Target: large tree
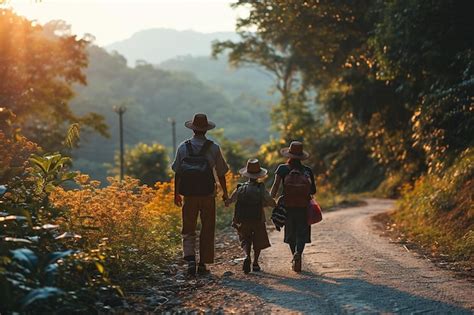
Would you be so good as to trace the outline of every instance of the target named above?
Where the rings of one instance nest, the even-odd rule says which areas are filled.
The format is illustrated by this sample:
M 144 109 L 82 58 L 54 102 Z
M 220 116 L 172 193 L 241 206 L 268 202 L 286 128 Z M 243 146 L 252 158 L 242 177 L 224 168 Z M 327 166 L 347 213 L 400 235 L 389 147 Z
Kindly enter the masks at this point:
M 278 103 L 273 107 L 272 118 L 274 129 L 279 132 L 280 136 L 285 141 L 290 141 L 295 139 L 304 140 L 310 132 L 310 126 L 314 125 L 314 120 L 307 103 L 306 96 L 307 90 L 301 81 L 295 59 L 287 45 L 274 45 L 265 41 L 258 33 L 245 32 L 243 25 L 240 34 L 243 41 L 235 42 L 230 41 L 220 42 L 216 42 L 213 47 L 213 54 L 215 57 L 230 50 L 229 57 L 229 62 L 234 66 L 242 66 L 250 64 L 256 64 L 262 67 L 275 78 L 275 89 L 279 93 L 280 99 Z
M 74 114 L 68 104 L 74 95 L 72 84 L 86 84 L 86 78 L 82 70 L 87 66 L 86 48 L 88 40 L 71 35 L 69 27 L 63 22 L 51 22 L 43 26 L 17 15 L 9 9 L 0 9 L 0 105 L 9 109 L 14 112 L 25 135 L 47 149 L 54 150 L 60 148 L 60 143 L 64 136 L 65 129 L 69 123 L 77 122 L 94 129 L 105 135 L 106 127 L 101 116 L 91 113 L 80 117 Z
M 337 169 L 341 184 L 366 167 L 368 163 L 373 166 L 368 155 L 370 146 L 360 146 L 361 140 L 368 131 L 366 127 L 377 107 L 388 103 L 391 98 L 390 88 L 367 76 L 375 74 L 367 45 L 368 32 L 372 25 L 371 1 L 357 1 L 357 5 L 350 1 L 302 1 L 240 0 L 234 6 L 244 6 L 250 9 L 250 14 L 238 20 L 237 28 L 242 40 L 238 42 L 224 42 L 215 44 L 214 49 L 216 54 L 229 48 L 231 62 L 237 64 L 253 62 L 261 65 L 274 73 L 277 80 L 277 88 L 281 94 L 281 101 L 274 114 L 274 121 L 285 141 L 297 138 L 303 139 L 310 144 L 315 158 L 313 162 L 319 173 Z M 336 156 L 354 161 L 361 161 L 362 164 L 346 163 L 338 161 L 339 168 L 333 168 L 334 163 L 328 160 Z M 314 100 L 318 106 L 308 105 L 308 98 L 311 94 L 315 96 Z M 355 154 L 363 154 L 362 159 L 354 159 Z M 377 87 L 367 89 L 368 84 Z M 307 92 L 316 89 L 316 94 Z M 323 152 L 321 146 L 330 151 Z M 323 134 L 330 133 L 329 137 Z
M 292 77 L 302 77 L 301 89 L 316 88 L 316 102 L 321 105 L 326 115 L 328 126 L 325 130 L 340 139 L 364 139 L 356 142 L 362 145 L 372 158 L 389 173 L 400 172 L 410 175 L 417 175 L 428 166 L 438 165 L 441 157 L 452 156 L 472 144 L 472 55 L 473 39 L 467 36 L 473 28 L 473 22 L 469 15 L 469 3 L 463 2 L 434 0 L 430 1 L 387 1 L 371 0 L 349 1 L 309 0 L 305 1 L 239 0 L 234 6 L 244 6 L 249 9 L 249 15 L 238 20 L 237 29 L 243 39 L 239 43 L 224 42 L 215 45 L 216 50 L 230 49 L 231 60 L 256 63 L 265 66 L 281 59 L 291 66 Z M 343 142 L 337 141 L 339 145 L 337 151 L 350 158 L 352 154 L 363 154 L 364 150 L 352 150 L 354 141 Z M 285 124 L 292 120 L 280 115 L 280 123 Z M 352 163 L 339 163 L 348 166 Z M 343 173 L 351 173 L 349 169 Z

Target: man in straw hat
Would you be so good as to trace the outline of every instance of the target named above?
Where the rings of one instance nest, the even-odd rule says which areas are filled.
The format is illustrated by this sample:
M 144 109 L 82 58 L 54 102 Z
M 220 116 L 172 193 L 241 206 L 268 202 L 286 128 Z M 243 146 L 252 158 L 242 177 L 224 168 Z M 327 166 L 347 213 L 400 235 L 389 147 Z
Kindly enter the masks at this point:
M 215 203 L 216 189 L 216 176 L 223 191 L 223 201 L 228 199 L 225 175 L 229 169 L 217 144 L 206 138 L 206 132 L 216 127 L 214 122 L 208 120 L 206 114 L 195 114 L 193 120 L 184 122 L 186 127 L 194 131 L 194 136 L 179 145 L 172 168 L 175 173 L 175 194 L 174 201 L 177 206 L 182 207 L 182 233 L 184 258 L 188 263 L 188 275 L 196 275 L 196 269 L 199 274 L 205 274 L 210 273 L 205 264 L 214 263 L 214 252 L 216 207 Z M 196 229 L 198 213 L 202 224 L 199 240 L 199 264 L 196 264 L 195 250 L 196 242 Z M 184 196 L 184 201 L 180 195 Z
M 267 206 L 271 207 L 275 206 L 275 202 L 266 189 L 263 183 L 258 180 L 265 178 L 267 174 L 267 170 L 260 167 L 258 159 L 249 159 L 246 167 L 241 169 L 239 173 L 250 180 L 246 182 L 239 184 L 226 203 L 227 206 L 236 201 L 233 226 L 237 229 L 241 246 L 245 253 L 246 257 L 243 263 L 243 271 L 249 274 L 251 263 L 251 251 L 253 246 L 254 256 L 254 260 L 252 266 L 252 270 L 256 272 L 261 270 L 258 261 L 261 250 L 271 246 L 268 237 L 265 224 L 265 217 L 263 208 Z

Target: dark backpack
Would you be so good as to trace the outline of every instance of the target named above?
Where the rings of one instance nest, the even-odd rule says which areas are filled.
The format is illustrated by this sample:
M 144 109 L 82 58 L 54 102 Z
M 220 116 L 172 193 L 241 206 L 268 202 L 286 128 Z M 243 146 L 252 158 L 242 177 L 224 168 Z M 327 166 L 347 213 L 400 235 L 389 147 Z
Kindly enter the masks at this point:
M 215 180 L 213 171 L 206 156 L 207 151 L 213 143 L 211 140 L 206 140 L 198 154 L 194 154 L 191 143 L 189 140 L 185 142 L 188 154 L 182 161 L 180 171 L 179 193 L 185 196 L 204 196 L 213 194 L 215 187 Z
M 306 208 L 309 204 L 311 189 L 311 184 L 310 179 L 306 175 L 302 169 L 293 168 L 295 169 L 291 169 L 289 174 L 285 176 L 283 183 L 284 191 L 284 199 L 283 199 L 285 208 L 297 207 L 300 208 Z
M 235 208 L 235 218 L 240 222 L 245 221 L 262 220 L 263 200 L 263 193 L 265 189 L 261 183 L 257 185 L 251 185 L 247 182 L 248 183 L 239 184 L 237 194 L 238 192 L 237 200 Z

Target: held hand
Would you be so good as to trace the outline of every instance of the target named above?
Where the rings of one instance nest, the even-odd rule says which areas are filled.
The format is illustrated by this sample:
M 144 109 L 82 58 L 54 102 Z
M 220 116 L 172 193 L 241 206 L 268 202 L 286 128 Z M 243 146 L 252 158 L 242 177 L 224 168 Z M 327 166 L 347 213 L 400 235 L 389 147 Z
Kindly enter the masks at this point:
M 225 207 L 229 207 L 230 203 L 230 200 L 228 199 L 223 201 L 225 202 L 224 203 Z
M 182 198 L 179 194 L 175 194 L 174 199 L 174 204 L 178 207 L 182 207 Z
M 233 220 L 231 226 L 232 227 L 238 230 L 240 227 L 240 223 L 239 223 L 235 220 Z
M 223 201 L 225 202 L 229 200 L 229 197 L 227 192 L 224 192 L 222 198 Z

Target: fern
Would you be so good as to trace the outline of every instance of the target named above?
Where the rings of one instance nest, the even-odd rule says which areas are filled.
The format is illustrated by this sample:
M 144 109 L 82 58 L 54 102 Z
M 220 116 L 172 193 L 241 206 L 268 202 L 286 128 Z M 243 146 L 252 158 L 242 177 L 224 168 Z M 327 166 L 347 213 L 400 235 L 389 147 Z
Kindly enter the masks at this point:
M 72 149 L 72 148 L 77 147 L 78 143 L 80 139 L 80 127 L 79 123 L 74 123 L 72 124 L 71 124 L 67 132 L 66 137 L 64 142 L 65 146 Z

